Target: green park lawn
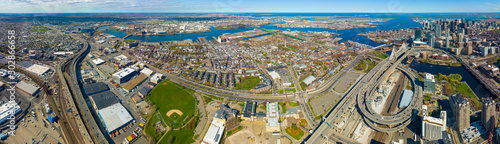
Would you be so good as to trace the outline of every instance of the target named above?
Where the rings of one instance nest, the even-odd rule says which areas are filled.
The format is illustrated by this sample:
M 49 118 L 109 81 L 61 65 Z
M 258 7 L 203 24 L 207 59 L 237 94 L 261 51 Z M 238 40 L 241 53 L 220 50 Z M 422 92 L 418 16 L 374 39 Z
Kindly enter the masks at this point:
M 260 79 L 258 76 L 247 76 L 249 77 L 245 77 L 241 78 L 241 82 L 240 83 L 236 83 L 235 86 L 236 89 L 245 90 L 250 90 L 252 89 L 259 84 L 261 80 Z
M 157 141 L 164 135 L 165 135 L 159 143 L 172 143 L 176 144 L 193 143 L 194 128 L 188 128 L 186 127 L 175 131 L 175 129 L 181 127 L 194 117 L 196 120 L 195 113 L 195 100 L 191 93 L 187 91 L 192 91 L 190 90 L 167 80 L 164 80 L 156 86 L 150 93 L 148 96 L 148 100 L 150 100 L 158 109 L 157 113 L 159 113 L 168 126 L 173 128 L 173 130 L 168 131 L 166 134 L 158 134 L 153 124 L 159 120 L 155 113 L 150 119 L 147 124 L 145 131 L 147 134 L 151 136 Z M 166 113 L 172 109 L 176 109 L 182 111 L 182 116 L 178 113 L 172 113 L 169 118 Z M 185 119 L 188 115 L 190 117 Z M 182 120 L 186 119 L 186 122 Z
M 158 113 L 154 113 L 151 117 L 147 123 L 146 128 L 145 126 L 145 131 L 148 135 L 153 137 L 156 140 L 161 139 L 159 138 L 163 135 L 159 133 L 158 133 L 155 127 L 154 126 L 155 123 L 159 121 L 158 117 L 155 115 Z
M 189 93 L 183 87 L 171 82 L 167 80 L 165 80 L 160 83 L 149 93 L 148 98 L 158 109 L 161 115 L 167 124 L 168 125 L 174 128 L 180 127 L 184 124 L 183 120 L 188 116 L 190 117 L 186 121 L 194 116 L 195 110 L 195 100 L 193 96 Z M 182 111 L 182 115 L 174 119 L 167 116 L 166 113 L 172 109 L 176 109 Z
M 194 134 L 193 130 L 183 129 L 179 130 L 177 130 L 169 131 L 163 138 L 159 143 L 162 144 L 187 144 L 195 142 L 193 139 Z

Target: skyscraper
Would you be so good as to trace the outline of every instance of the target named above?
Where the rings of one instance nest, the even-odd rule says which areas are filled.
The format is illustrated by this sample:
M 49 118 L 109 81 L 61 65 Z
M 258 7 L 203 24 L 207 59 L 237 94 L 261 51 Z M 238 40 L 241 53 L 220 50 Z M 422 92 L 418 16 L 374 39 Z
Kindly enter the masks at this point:
M 493 129 L 496 123 L 495 108 L 496 105 L 495 104 L 494 100 L 489 97 L 488 98 L 484 98 L 482 102 L 482 109 L 481 120 L 486 130 L 489 131 Z
M 439 22 L 435 24 L 435 31 L 436 37 L 441 37 L 441 32 L 442 34 L 441 29 L 441 24 L 440 26 Z
M 416 40 L 421 40 L 422 38 L 422 30 L 418 28 L 418 29 L 415 30 L 415 35 L 414 33 L 415 39 Z
M 459 93 L 454 94 L 450 95 L 450 104 L 451 106 L 456 119 L 456 126 L 458 130 L 462 130 L 470 127 L 470 104 L 468 100 L 468 99 L 463 98 Z
M 446 34 L 446 49 L 449 49 L 449 32 L 447 29 Z
M 429 34 L 428 39 L 428 44 L 429 48 L 434 48 L 435 38 L 434 34 Z
M 464 34 L 463 33 L 459 33 L 458 36 L 458 42 L 463 42 Z

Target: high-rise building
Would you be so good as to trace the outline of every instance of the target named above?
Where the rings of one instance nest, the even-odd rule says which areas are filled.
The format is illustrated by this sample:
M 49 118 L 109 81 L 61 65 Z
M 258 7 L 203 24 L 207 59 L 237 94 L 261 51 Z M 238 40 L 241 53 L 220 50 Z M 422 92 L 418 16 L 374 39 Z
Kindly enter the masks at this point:
M 441 31 L 441 25 L 438 23 L 436 23 L 435 26 L 435 31 L 436 37 L 439 37 L 437 38 L 441 37 L 442 32 Z
M 489 53 L 488 54 L 490 47 L 484 47 L 484 46 L 480 48 L 481 52 L 482 57 L 483 56 L 487 56 Z
M 430 74 L 431 73 L 426 73 L 423 81 L 423 87 L 424 91 L 427 91 L 433 93 L 436 91 L 435 82 L 434 75 Z
M 415 32 L 414 37 L 415 35 L 415 40 L 421 40 L 422 38 L 422 30 L 420 29 L 416 29 Z
M 428 44 L 429 48 L 434 48 L 435 41 L 435 37 L 434 34 L 429 34 L 428 38 L 427 36 L 428 42 Z
M 449 49 L 449 32 L 447 29 L 446 34 L 446 49 Z
M 470 127 L 470 104 L 468 100 L 468 99 L 463 98 L 459 93 L 454 94 L 450 95 L 450 105 L 455 116 L 456 122 L 456 126 L 458 130 L 462 130 Z
M 425 114 L 423 115 L 422 124 L 422 139 L 428 140 L 430 141 L 442 139 L 442 132 L 446 130 L 446 111 L 441 111 L 440 118 L 436 118 L 428 116 Z M 425 105 L 421 108 L 426 112 L 427 111 L 427 107 Z
M 458 42 L 463 42 L 464 36 L 464 34 L 460 33 L 458 35 Z
M 467 45 L 466 49 L 466 53 L 467 55 L 471 55 L 472 53 L 472 49 L 473 49 L 472 45 Z
M 487 131 L 494 129 L 496 122 L 495 108 L 496 106 L 494 100 L 489 97 L 488 98 L 484 98 L 482 102 L 482 109 L 481 120 L 483 124 L 483 125 Z

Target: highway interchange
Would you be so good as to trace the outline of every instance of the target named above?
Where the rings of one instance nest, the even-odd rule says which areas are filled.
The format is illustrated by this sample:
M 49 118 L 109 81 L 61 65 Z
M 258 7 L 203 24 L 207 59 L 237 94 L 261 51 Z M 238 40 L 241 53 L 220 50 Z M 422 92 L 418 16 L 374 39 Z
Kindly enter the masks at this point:
M 306 143 L 334 142 L 359 143 L 358 141 L 349 137 L 353 130 L 359 123 L 362 119 L 370 128 L 383 132 L 391 132 L 396 131 L 405 127 L 411 123 L 411 119 L 408 115 L 414 116 L 418 113 L 419 101 L 421 101 L 422 88 L 417 84 L 415 84 L 416 79 L 416 75 L 407 69 L 400 66 L 399 65 L 404 58 L 410 53 L 405 46 L 402 46 L 399 51 L 393 53 L 390 58 L 388 58 L 382 61 L 377 65 L 352 87 L 344 97 L 326 116 L 314 132 L 305 142 Z M 414 90 L 416 90 L 415 94 L 409 107 L 394 116 L 382 116 L 370 110 L 371 106 L 367 105 L 366 101 L 371 95 L 374 90 L 381 82 L 386 79 L 389 74 L 393 72 L 396 68 L 401 71 L 412 80 Z M 380 127 L 379 124 L 383 125 L 387 125 L 388 128 Z M 342 124 L 344 128 L 337 128 Z M 351 124 L 352 127 L 346 127 Z
M 400 50 L 378 64 L 351 87 L 339 103 L 333 108 L 319 121 L 316 120 L 308 103 L 311 98 L 321 96 L 331 91 L 350 70 L 364 57 L 366 52 L 370 52 L 371 50 L 365 51 L 361 53 L 338 73 L 337 77 L 333 76 L 329 78 L 319 87 L 313 90 L 302 91 L 295 71 L 289 68 L 292 79 L 295 86 L 298 91 L 293 94 L 272 94 L 274 95 L 244 93 L 237 91 L 216 88 L 203 85 L 190 79 L 168 73 L 152 66 L 147 64 L 149 68 L 158 73 L 162 73 L 168 79 L 181 85 L 199 92 L 235 100 L 264 102 L 265 101 L 287 101 L 285 100 L 297 101 L 308 123 L 313 129 L 314 132 L 303 141 L 306 143 L 317 143 L 325 140 L 352 143 L 359 143 L 355 140 L 348 137 L 362 121 L 371 128 L 383 132 L 392 132 L 403 128 L 411 122 L 411 118 L 407 115 L 414 115 L 419 106 L 416 101 L 421 100 L 422 89 L 415 83 L 416 75 L 406 68 L 399 66 L 400 63 L 409 53 L 404 45 Z M 393 116 L 381 116 L 373 112 L 369 103 L 366 103 L 365 99 L 370 97 L 380 83 L 396 69 L 404 72 L 406 76 L 410 77 L 416 96 L 413 100 L 410 106 L 400 113 Z M 68 84 L 68 88 L 72 91 L 74 101 L 85 125 L 92 137 L 92 141 L 88 143 L 108 143 L 112 140 L 104 133 L 106 130 L 99 126 L 97 116 L 89 105 L 90 102 L 83 96 L 81 89 L 82 85 L 79 83 L 76 71 L 85 57 L 89 52 L 92 47 L 84 40 L 84 49 L 60 65 L 60 71 L 64 73 L 66 66 L 69 66 L 69 74 L 70 78 L 65 77 Z M 343 128 L 334 130 L 333 125 L 340 121 L 344 121 Z M 140 61 L 143 59 L 124 53 L 128 57 Z M 388 128 L 379 127 L 379 124 L 388 125 Z

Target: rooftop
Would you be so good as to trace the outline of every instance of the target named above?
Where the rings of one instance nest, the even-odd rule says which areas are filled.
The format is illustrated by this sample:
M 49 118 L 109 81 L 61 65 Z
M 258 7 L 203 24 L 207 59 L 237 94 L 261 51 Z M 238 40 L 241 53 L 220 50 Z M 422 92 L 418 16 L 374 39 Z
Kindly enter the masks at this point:
M 99 83 L 94 83 L 85 85 L 83 86 L 85 91 L 87 95 L 91 95 L 101 92 L 109 90 L 109 88 L 106 84 L 102 82 L 97 82 Z
M 35 85 L 27 83 L 24 81 L 19 81 L 21 82 L 17 83 L 16 87 L 30 94 L 32 94 L 36 93 L 39 89 L 39 87 Z
M 424 80 L 428 81 L 435 82 L 434 75 L 430 74 L 431 73 L 426 73 L 425 75 L 425 79 Z
M 113 77 L 121 78 L 125 77 L 134 72 L 135 72 L 135 70 L 131 68 L 127 68 L 129 67 L 126 68 L 121 70 L 113 74 Z
M 110 91 L 106 91 L 104 92 L 98 93 L 90 96 L 96 106 L 98 110 L 108 107 L 114 104 L 119 103 L 119 101 L 114 93 Z
M 212 122 L 204 138 L 202 143 L 211 144 L 219 144 L 222 137 L 222 135 L 224 131 L 224 124 L 218 121 L 214 120 L 212 120 Z
M 317 77 L 315 77 L 311 75 L 309 76 L 303 80 L 304 83 L 308 85 L 312 83 L 316 78 Z
M 113 131 L 132 121 L 134 119 L 121 103 L 116 103 L 112 105 L 103 109 L 99 110 L 98 113 L 104 124 L 108 132 L 108 133 Z

